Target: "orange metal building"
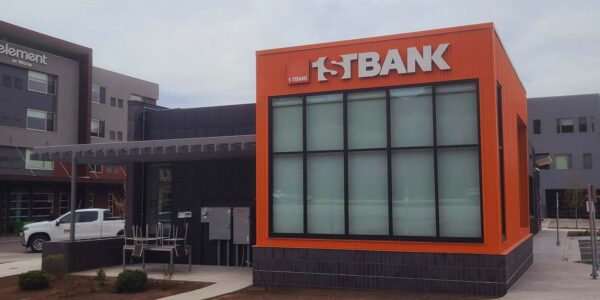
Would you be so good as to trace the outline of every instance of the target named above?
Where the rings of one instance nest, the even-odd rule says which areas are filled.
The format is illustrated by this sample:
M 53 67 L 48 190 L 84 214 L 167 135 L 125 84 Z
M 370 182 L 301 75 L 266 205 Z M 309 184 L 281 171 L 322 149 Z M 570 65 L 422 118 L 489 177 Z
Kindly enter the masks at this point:
M 501 295 L 526 271 L 533 259 L 529 217 L 526 92 L 492 24 L 488 23 L 452 28 L 268 50 L 257 51 L 256 192 L 256 245 L 254 249 L 254 284 L 318 287 L 339 287 L 449 292 Z

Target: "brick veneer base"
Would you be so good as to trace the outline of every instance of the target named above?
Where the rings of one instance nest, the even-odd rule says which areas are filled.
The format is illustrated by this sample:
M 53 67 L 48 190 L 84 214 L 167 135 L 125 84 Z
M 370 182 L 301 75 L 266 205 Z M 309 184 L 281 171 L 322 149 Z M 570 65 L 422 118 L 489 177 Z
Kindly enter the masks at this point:
M 100 239 L 80 240 L 73 242 L 68 241 L 54 242 L 45 242 L 42 254 L 42 270 L 52 272 L 56 271 L 50 269 L 56 267 L 51 264 L 48 264 L 45 259 L 49 255 L 63 255 L 64 269 L 68 272 L 74 272 L 118 265 L 122 264 L 122 249 L 124 242 L 124 238 L 109 238 L 105 239 Z
M 508 290 L 529 267 L 533 263 L 532 239 L 529 238 L 507 255 L 389 252 L 341 250 L 302 249 L 255 247 L 253 261 L 253 285 L 304 287 L 317 288 L 346 288 L 448 293 L 500 296 L 505 294 Z

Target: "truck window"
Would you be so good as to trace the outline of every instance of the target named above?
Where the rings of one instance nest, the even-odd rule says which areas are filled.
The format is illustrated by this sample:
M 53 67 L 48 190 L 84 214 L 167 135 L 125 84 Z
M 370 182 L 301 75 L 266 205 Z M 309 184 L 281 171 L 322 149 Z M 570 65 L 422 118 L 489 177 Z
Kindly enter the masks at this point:
M 97 220 L 98 218 L 98 212 L 96 211 L 85 211 L 83 212 L 76 212 L 76 222 L 78 223 L 93 222 Z M 71 221 L 71 215 L 70 213 L 61 218 L 60 223 L 64 224 L 65 223 L 70 223 Z
M 98 212 L 96 211 L 86 211 L 82 212 L 76 212 L 76 222 L 79 223 L 93 222 L 98 220 Z

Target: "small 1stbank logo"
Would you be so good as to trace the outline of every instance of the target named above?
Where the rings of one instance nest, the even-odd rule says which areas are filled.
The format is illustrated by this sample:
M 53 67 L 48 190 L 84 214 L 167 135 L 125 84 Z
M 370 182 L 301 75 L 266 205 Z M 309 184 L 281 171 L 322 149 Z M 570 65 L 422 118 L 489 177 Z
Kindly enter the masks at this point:
M 309 60 L 300 60 L 296 61 L 286 64 L 286 71 L 288 84 L 294 84 L 309 83 Z
M 341 79 L 345 80 L 353 78 L 352 69 L 352 64 L 356 61 L 357 67 L 358 78 L 363 78 L 381 76 L 385 76 L 394 72 L 400 75 L 414 73 L 419 69 L 423 72 L 431 72 L 434 64 L 440 70 L 449 70 L 451 68 L 443 57 L 449 47 L 449 43 L 438 44 L 434 51 L 431 45 L 426 45 L 419 49 L 415 47 L 410 47 L 405 50 L 406 55 L 404 58 L 398 49 L 389 49 L 381 64 L 381 58 L 379 52 L 366 52 L 346 54 L 340 55 L 340 59 L 330 61 L 330 64 L 339 68 L 330 69 L 326 65 L 328 60 L 328 56 L 323 56 L 311 62 L 310 67 L 317 69 L 317 80 L 321 82 L 328 81 L 326 74 L 337 77 L 338 73 L 342 73 Z M 306 60 L 293 62 L 286 66 L 288 84 L 309 83 L 309 65 Z

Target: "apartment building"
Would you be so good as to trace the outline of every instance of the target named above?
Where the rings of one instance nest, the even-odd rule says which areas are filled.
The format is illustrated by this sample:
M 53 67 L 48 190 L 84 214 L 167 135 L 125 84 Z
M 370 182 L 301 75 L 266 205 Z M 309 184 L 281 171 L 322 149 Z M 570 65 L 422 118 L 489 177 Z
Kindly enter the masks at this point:
M 66 212 L 70 201 L 69 190 L 70 166 L 61 162 L 29 160 L 30 149 L 34 147 L 68 144 L 103 143 L 127 139 L 127 101 L 142 101 L 155 104 L 159 89 L 157 84 L 92 66 L 92 49 L 65 41 L 4 22 L 0 22 L 0 157 L 0 232 L 11 232 L 23 222 L 45 220 Z M 103 207 L 118 210 L 124 200 L 123 186 L 126 173 L 121 166 L 79 165 L 81 175 L 78 197 L 78 207 Z
M 585 190 L 588 184 L 593 184 L 597 187 L 600 186 L 600 137 L 597 122 L 600 118 L 600 94 L 584 94 L 563 96 L 528 98 L 529 132 L 529 141 L 536 153 L 549 153 L 552 157 L 553 163 L 547 167 L 540 170 L 540 212 L 542 217 L 556 217 L 556 198 L 558 193 L 560 217 L 575 217 L 575 201 L 571 201 L 567 198 L 573 198 L 575 193 L 564 193 L 568 190 Z M 586 216 L 585 204 L 582 200 L 577 211 L 579 216 Z

